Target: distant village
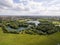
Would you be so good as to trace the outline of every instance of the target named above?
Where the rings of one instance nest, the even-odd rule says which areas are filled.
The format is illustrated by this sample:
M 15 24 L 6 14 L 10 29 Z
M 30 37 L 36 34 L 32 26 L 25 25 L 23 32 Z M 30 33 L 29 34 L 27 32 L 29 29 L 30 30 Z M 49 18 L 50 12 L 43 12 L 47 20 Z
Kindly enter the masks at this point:
M 14 20 L 25 19 L 34 19 L 35 20 L 39 18 L 51 19 L 53 19 L 60 20 L 60 17 L 58 16 L 0 16 L 0 21 L 1 19 L 4 20 Z

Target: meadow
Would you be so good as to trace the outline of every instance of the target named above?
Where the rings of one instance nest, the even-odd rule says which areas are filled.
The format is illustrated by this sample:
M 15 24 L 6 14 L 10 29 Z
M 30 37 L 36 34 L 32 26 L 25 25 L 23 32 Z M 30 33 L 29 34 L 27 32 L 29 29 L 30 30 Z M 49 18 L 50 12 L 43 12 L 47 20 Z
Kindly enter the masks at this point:
M 59 42 L 60 44 L 60 32 L 57 32 L 51 35 L 36 35 L 24 34 L 15 34 L 7 33 L 3 33 L 1 26 L 0 28 L 0 45 L 60 45 Z

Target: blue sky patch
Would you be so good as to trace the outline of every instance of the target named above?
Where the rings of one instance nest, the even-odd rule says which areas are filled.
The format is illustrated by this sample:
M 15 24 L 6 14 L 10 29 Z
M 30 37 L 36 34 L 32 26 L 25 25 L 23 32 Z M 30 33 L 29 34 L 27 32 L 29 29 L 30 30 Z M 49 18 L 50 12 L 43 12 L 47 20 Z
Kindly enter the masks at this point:
M 16 3 L 19 3 L 21 1 L 17 0 L 12 0 Z

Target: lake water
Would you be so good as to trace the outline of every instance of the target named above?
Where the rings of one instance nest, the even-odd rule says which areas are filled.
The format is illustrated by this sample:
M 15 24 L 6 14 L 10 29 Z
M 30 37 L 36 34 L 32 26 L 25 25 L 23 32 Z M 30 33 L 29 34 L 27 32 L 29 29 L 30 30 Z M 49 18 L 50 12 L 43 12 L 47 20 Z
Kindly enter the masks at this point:
M 34 23 L 37 27 L 40 22 L 38 21 L 27 21 L 27 23 Z
M 27 29 L 27 27 L 21 27 L 17 29 L 13 29 L 13 28 L 8 27 L 6 28 L 10 31 L 14 31 L 13 30 L 19 31 Z
M 7 27 L 7 30 L 10 31 L 15 31 L 13 30 L 19 31 L 27 29 L 29 27 L 21 27 L 17 29 L 12 29 L 14 28 Z M 29 21 L 26 23 L 35 23 L 36 26 L 41 22 L 37 21 Z

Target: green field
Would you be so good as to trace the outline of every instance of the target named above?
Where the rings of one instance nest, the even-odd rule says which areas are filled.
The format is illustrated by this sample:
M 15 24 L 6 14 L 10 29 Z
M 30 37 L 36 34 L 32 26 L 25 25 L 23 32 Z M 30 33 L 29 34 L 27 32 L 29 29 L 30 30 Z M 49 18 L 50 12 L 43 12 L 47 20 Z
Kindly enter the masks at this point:
M 53 21 L 52 23 L 56 25 L 60 25 L 60 22 L 58 21 Z
M 60 44 L 60 32 L 58 32 L 54 34 L 48 36 L 48 35 L 43 36 L 45 35 L 35 35 L 23 34 L 15 34 L 3 33 L 2 29 L 0 27 L 0 45 L 58 45 L 59 42 Z

